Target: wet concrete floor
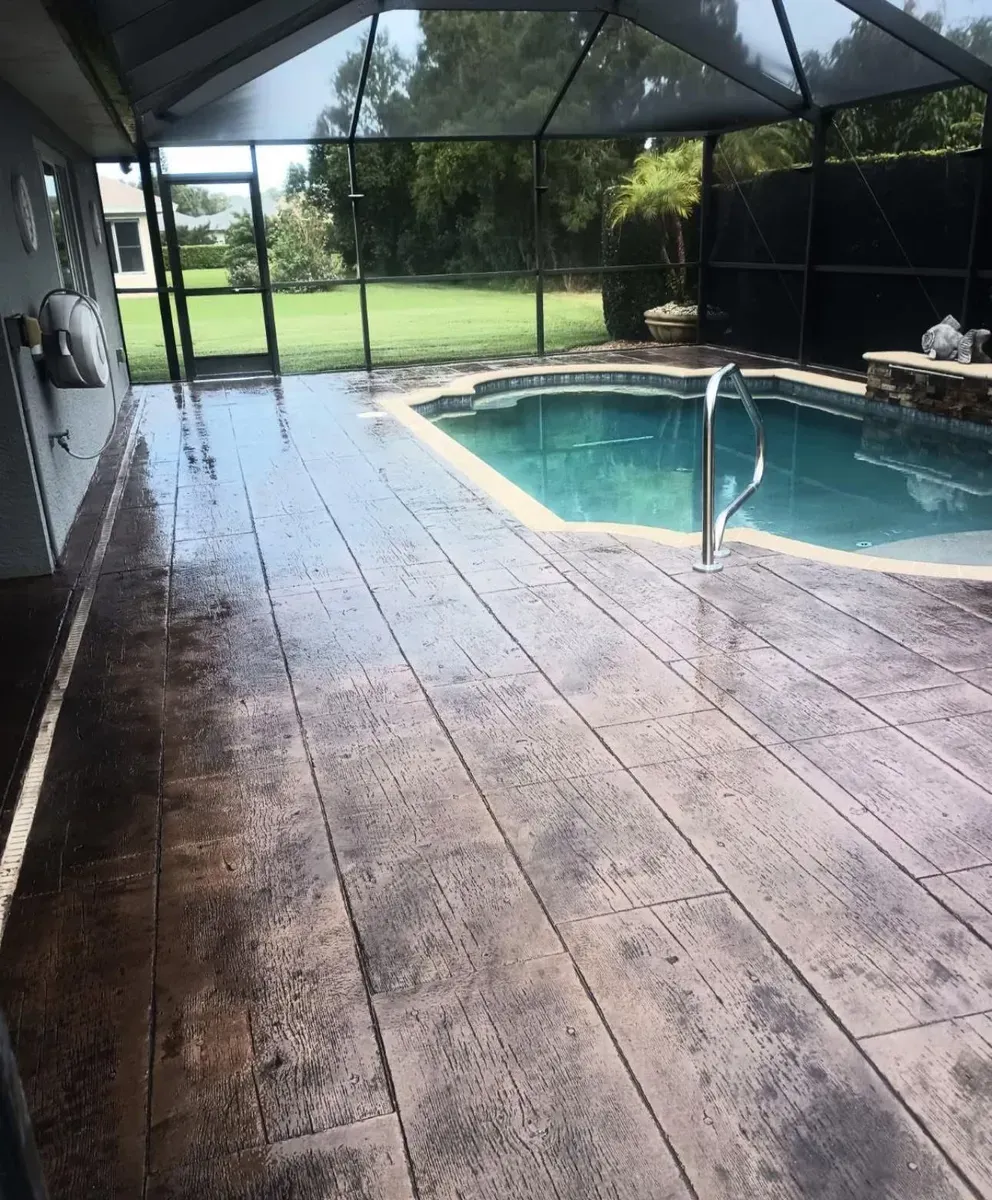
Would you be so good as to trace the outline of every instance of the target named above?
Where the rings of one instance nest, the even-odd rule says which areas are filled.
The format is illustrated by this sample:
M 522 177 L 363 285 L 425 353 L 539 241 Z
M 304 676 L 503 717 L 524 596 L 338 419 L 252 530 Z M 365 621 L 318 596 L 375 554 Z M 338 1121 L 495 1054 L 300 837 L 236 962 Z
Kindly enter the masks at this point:
M 0 1001 L 11 1027 L 52 1197 L 385 1200 L 812 1197 L 930 1200 L 992 1193 L 992 586 L 856 573 L 751 550 L 714 578 L 691 573 L 689 552 L 599 535 L 537 535 L 515 523 L 376 408 L 376 395 L 433 381 L 439 371 L 410 371 L 195 389 L 138 388 L 136 452 L 65 705 L 0 958 Z M 75 586 L 72 564 L 56 579 L 0 589 L 5 628 L 25 630 L 6 670 L 24 686 L 6 703 L 2 748 L 9 780 Z M 75 540 L 91 538 L 114 477 L 110 459 L 93 485 Z

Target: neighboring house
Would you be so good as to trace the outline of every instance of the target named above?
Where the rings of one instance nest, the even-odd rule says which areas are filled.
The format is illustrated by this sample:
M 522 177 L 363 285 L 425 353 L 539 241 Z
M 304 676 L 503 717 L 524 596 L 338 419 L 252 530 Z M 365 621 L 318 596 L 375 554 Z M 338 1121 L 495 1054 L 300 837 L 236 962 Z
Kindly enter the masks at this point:
M 105 221 L 106 239 L 116 287 L 120 289 L 154 289 L 156 285 L 149 233 L 143 194 L 140 187 L 100 174 L 99 183 Z M 207 223 L 217 218 L 194 217 L 175 211 L 176 226 L 188 226 Z M 156 212 L 162 213 L 161 199 L 155 197 Z
M 140 188 L 109 176 L 99 175 L 99 184 L 105 219 L 106 237 L 116 288 L 121 289 L 155 289 L 153 261 L 143 194 Z M 215 243 L 223 243 L 231 223 L 242 213 L 250 212 L 250 200 L 239 195 L 228 196 L 228 207 L 217 214 L 193 216 L 175 211 L 176 227 L 207 227 L 212 231 Z M 263 212 L 267 218 L 277 211 L 281 195 L 277 190 L 267 189 L 261 196 Z M 161 200 L 156 196 L 156 211 L 161 213 Z
M 115 285 L 119 289 L 154 288 L 156 284 L 143 194 L 140 188 L 108 176 L 99 175 L 100 191 L 104 214 L 107 246 L 114 274 Z M 156 197 L 156 209 L 161 212 L 161 203 Z

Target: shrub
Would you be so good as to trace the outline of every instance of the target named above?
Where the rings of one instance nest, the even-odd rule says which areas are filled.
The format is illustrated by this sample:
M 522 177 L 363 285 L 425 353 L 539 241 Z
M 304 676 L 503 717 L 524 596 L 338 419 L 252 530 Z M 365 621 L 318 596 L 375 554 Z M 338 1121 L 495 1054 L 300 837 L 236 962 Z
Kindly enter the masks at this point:
M 242 259 L 226 266 L 229 287 L 240 288 L 258 288 L 260 284 L 260 275 L 256 259 Z
M 226 247 L 222 245 L 181 245 L 179 248 L 182 267 L 187 270 L 224 268 L 226 264 Z
M 272 282 L 300 284 L 293 291 L 312 291 L 314 282 L 340 278 L 345 270 L 343 259 L 329 248 L 333 225 L 331 217 L 302 193 L 291 197 L 282 207 L 272 222 L 268 246 Z
M 602 293 L 605 324 L 611 339 L 639 341 L 651 338 L 642 316 L 645 310 L 676 298 L 677 272 L 656 270 L 604 273 Z M 660 223 L 633 216 L 616 225 L 605 215 L 602 236 L 604 266 L 642 264 L 657 261 L 663 234 Z
M 224 247 L 224 261 L 222 265 L 227 269 L 229 287 L 258 287 L 260 283 L 255 242 L 253 221 L 250 212 L 241 212 L 233 219 L 228 229 L 226 243 Z

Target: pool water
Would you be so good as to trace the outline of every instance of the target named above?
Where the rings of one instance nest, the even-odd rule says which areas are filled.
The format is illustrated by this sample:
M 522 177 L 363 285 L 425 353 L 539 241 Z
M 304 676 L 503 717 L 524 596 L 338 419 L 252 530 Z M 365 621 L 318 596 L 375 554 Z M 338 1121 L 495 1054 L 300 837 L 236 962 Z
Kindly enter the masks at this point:
M 760 490 L 730 522 L 833 548 L 863 551 L 908 539 L 992 529 L 992 437 L 977 428 L 971 433 L 890 415 L 825 409 L 785 398 L 755 395 L 766 427 L 766 472 Z M 618 522 L 694 532 L 700 528 L 700 480 L 701 398 L 674 394 L 581 390 L 483 398 L 472 412 L 436 416 L 435 424 L 565 521 Z M 716 426 L 717 505 L 722 508 L 750 481 L 754 462 L 753 429 L 738 399 L 721 397 Z

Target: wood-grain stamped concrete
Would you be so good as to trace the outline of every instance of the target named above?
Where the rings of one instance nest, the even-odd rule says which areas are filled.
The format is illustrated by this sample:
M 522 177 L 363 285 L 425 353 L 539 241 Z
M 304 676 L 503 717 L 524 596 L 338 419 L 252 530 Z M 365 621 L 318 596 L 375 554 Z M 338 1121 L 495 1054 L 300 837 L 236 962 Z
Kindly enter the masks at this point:
M 10 1024 L 53 1198 L 479 1200 L 737 1200 L 742 1197 L 918 1200 L 992 1195 L 992 685 L 992 586 L 885 578 L 753 552 L 718 576 L 694 576 L 685 552 L 605 535 L 536 534 L 519 526 L 376 407 L 377 389 L 422 386 L 423 372 L 379 379 L 315 378 L 239 388 L 146 389 L 136 454 L 65 707 L 0 958 L 0 1001 Z

